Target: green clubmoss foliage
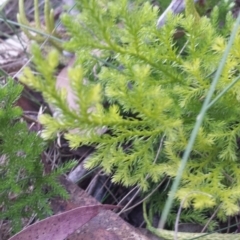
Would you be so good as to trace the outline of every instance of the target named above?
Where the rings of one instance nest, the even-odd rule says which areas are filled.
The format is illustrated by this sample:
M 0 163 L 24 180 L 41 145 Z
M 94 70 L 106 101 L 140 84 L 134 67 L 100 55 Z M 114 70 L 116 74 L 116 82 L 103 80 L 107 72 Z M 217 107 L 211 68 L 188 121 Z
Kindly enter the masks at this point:
M 42 136 L 47 139 L 55 137 L 58 132 L 76 129 L 80 131 L 64 134 L 72 148 L 87 144 L 92 144 L 97 147 L 95 152 L 86 164 L 87 168 L 101 166 L 107 174 L 112 174 L 112 181 L 127 186 L 138 185 L 143 191 L 149 191 L 152 185 L 159 182 L 166 176 L 170 179 L 174 179 L 181 162 L 181 158 L 187 144 L 188 140 L 225 48 L 234 23 L 231 14 L 225 14 L 225 25 L 219 25 L 219 8 L 214 8 L 210 18 L 202 17 L 198 21 L 191 15 L 185 17 L 181 15 L 173 16 L 169 15 L 167 23 L 160 29 L 156 29 L 156 22 L 158 18 L 158 9 L 146 1 L 111 1 L 83 0 L 76 3 L 81 13 L 75 18 L 65 15 L 61 18 L 72 39 L 64 45 L 66 49 L 76 53 L 76 62 L 74 67 L 69 70 L 69 80 L 76 98 L 77 110 L 72 110 L 67 106 L 65 90 L 57 91 L 55 85 L 54 69 L 57 65 L 57 56 L 55 52 L 51 52 L 47 60 L 43 59 L 39 49 L 35 46 L 33 50 L 35 64 L 42 77 L 36 76 L 27 68 L 21 82 L 42 92 L 47 101 L 55 106 L 59 114 L 57 118 L 45 114 L 40 119 L 45 128 Z M 212 209 L 220 205 L 217 215 L 222 220 L 239 212 L 240 186 L 239 153 L 238 140 L 240 136 L 240 85 L 238 81 L 227 93 L 211 106 L 204 119 L 182 179 L 181 185 L 175 198 L 184 202 L 184 207 L 192 207 L 198 210 Z M 214 98 L 226 88 L 239 74 L 240 50 L 240 31 L 235 40 L 214 95 Z M 186 32 L 180 40 L 175 34 L 177 28 Z M 107 134 L 100 135 L 98 129 L 108 128 Z
M 16 84 L 13 80 L 9 79 L 6 84 L 0 84 L 0 183 L 0 203 L 1 207 L 0 216 L 0 220 L 10 220 L 13 228 L 13 232 L 19 231 L 22 227 L 23 220 L 36 214 L 36 218 L 42 218 L 52 213 L 49 205 L 49 199 L 57 195 L 66 198 L 67 193 L 58 182 L 57 178 L 68 169 L 74 164 L 71 162 L 60 168 L 50 174 L 44 174 L 43 165 L 41 161 L 41 155 L 46 147 L 46 145 L 41 138 L 37 136 L 35 132 L 30 132 L 27 127 L 26 123 L 20 120 L 22 112 L 20 108 L 14 106 L 15 101 L 19 98 L 22 88 L 20 84 Z

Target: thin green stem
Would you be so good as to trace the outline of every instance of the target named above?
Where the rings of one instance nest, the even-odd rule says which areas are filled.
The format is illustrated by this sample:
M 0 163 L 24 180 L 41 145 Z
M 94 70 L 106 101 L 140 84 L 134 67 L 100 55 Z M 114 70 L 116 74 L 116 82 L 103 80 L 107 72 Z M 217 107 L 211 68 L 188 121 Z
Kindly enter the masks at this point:
M 46 33 L 38 30 L 39 29 L 35 29 L 26 25 L 19 23 L 9 20 L 5 19 L 0 17 L 0 22 L 3 22 L 7 21 L 9 23 L 14 25 L 19 26 L 22 28 L 24 28 L 33 32 L 37 33 L 46 37 L 50 39 L 52 39 L 58 42 L 62 43 L 66 42 L 65 41 L 61 39 Z
M 231 88 L 240 80 L 240 76 L 236 77 L 238 78 L 234 78 L 236 79 L 230 83 L 226 88 L 223 88 L 225 89 L 214 98 L 216 99 L 214 99 L 208 104 L 207 109 L 208 109 L 218 101 L 227 91 Z
M 39 4 L 38 0 L 34 0 L 34 18 L 36 26 L 36 27 L 40 29 L 41 27 L 40 18 L 39 14 L 39 10 L 38 6 Z

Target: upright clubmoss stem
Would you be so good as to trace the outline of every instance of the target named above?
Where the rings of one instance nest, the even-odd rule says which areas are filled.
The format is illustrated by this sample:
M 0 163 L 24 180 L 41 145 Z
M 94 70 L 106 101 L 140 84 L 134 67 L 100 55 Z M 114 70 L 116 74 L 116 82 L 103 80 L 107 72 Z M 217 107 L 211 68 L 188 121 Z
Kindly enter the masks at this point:
M 199 22 L 200 18 L 200 17 L 195 7 L 194 0 L 184 0 L 185 2 L 185 13 L 187 17 L 191 15 L 193 15 L 195 19 L 196 22 Z

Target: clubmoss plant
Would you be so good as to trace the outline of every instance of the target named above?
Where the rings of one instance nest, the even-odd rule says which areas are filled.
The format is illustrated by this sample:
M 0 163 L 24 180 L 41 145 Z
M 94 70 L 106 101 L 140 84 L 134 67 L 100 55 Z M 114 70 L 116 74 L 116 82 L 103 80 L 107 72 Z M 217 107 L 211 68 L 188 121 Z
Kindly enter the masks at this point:
M 47 115 L 41 116 L 40 121 L 45 127 L 42 136 L 46 139 L 54 138 L 58 132 L 79 129 L 73 133 L 66 133 L 65 137 L 73 149 L 86 144 L 91 144 L 96 147 L 96 151 L 86 164 L 87 168 L 101 166 L 106 174 L 112 174 L 112 181 L 127 186 L 138 185 L 143 192 L 151 190 L 152 186 L 167 176 L 169 180 L 175 178 L 191 133 L 215 74 L 234 24 L 234 20 L 230 13 L 225 14 L 225 24 L 219 27 L 219 8 L 215 7 L 209 17 L 195 18 L 192 14 L 186 15 L 168 16 L 168 22 L 160 29 L 155 28 L 159 10 L 146 1 L 132 1 L 83 0 L 75 2 L 81 14 L 74 19 L 66 14 L 61 18 L 72 39 L 64 45 L 66 49 L 76 53 L 76 62 L 74 67 L 69 70 L 69 80 L 76 98 L 77 110 L 69 109 L 66 100 L 66 92 L 56 90 L 54 72 L 58 59 L 56 51 L 51 52 L 47 60 L 42 57 L 38 46 L 33 48 L 34 62 L 42 77 L 36 75 L 27 67 L 21 81 L 42 93 L 47 101 L 55 106 L 59 113 L 57 118 Z M 235 85 L 213 104 L 207 113 L 200 129 L 176 195 L 178 201 L 184 201 L 183 208 L 192 207 L 197 210 L 211 210 L 218 206 L 217 218 L 223 220 L 239 212 L 240 186 L 239 161 L 240 113 L 240 85 L 237 80 Z M 236 37 L 213 96 L 213 99 L 238 77 L 240 56 L 240 30 Z M 174 37 L 177 28 L 184 30 L 184 35 L 180 40 Z M 97 130 L 108 127 L 107 134 L 99 135 Z
M 19 231 L 22 227 L 22 220 L 30 217 L 35 213 L 37 218 L 42 218 L 52 213 L 49 205 L 49 199 L 55 196 L 60 196 L 67 199 L 67 193 L 58 182 L 57 178 L 73 165 L 73 161 L 49 174 L 45 174 L 41 159 L 41 155 L 46 147 L 44 141 L 35 133 L 29 131 L 25 122 L 20 121 L 22 110 L 18 107 L 13 105 L 19 97 L 23 87 L 9 78 L 6 84 L 1 83 L 0 86 L 0 168 L 0 203 L 1 207 L 0 220 L 10 220 L 13 228 L 13 232 Z
M 28 20 L 26 16 L 24 5 L 24 0 L 19 0 L 19 13 L 17 14 L 17 18 L 18 22 L 20 25 L 22 30 L 30 40 L 34 40 L 39 43 L 43 43 L 46 39 L 50 39 L 49 40 L 54 47 L 60 51 L 62 50 L 62 46 L 59 42 L 60 35 L 57 31 L 55 24 L 54 17 L 54 11 L 50 6 L 50 1 L 48 0 L 45 1 L 44 10 L 45 30 L 41 24 L 39 13 L 38 5 L 38 0 L 34 0 L 34 18 L 35 26 L 33 27 Z M 35 34 L 32 33 L 31 30 L 34 30 Z

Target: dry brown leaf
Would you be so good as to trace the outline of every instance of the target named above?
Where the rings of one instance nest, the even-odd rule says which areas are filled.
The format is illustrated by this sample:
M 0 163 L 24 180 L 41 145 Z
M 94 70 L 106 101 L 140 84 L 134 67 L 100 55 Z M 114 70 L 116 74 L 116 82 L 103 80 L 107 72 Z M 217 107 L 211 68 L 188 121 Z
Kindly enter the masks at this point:
M 34 224 L 30 226 L 13 236 L 8 240 L 30 240 L 34 239 L 43 240 L 49 239 L 54 240 L 64 240 L 68 235 L 72 233 L 87 222 L 98 214 L 101 210 L 114 208 L 116 206 L 108 205 L 93 205 L 95 206 L 79 207 L 74 209 L 45 219 Z
M 71 87 L 68 75 L 68 71 L 69 67 L 72 67 L 74 63 L 75 59 L 75 57 L 71 58 L 67 66 L 64 67 L 60 72 L 57 77 L 56 86 L 57 89 L 66 89 L 67 95 L 67 100 L 69 108 L 74 109 L 76 109 L 77 106 L 76 106 L 74 94 L 71 88 Z M 51 111 L 52 109 L 54 113 L 54 111 L 52 107 L 51 106 Z

